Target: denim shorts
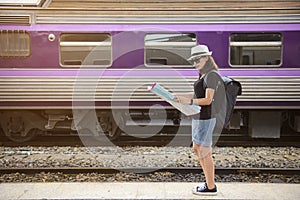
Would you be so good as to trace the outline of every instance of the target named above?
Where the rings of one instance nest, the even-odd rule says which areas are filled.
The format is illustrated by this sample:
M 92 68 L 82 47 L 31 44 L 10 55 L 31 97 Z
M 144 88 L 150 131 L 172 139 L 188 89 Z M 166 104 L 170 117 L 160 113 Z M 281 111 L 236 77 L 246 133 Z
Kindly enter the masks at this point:
M 212 141 L 213 131 L 215 127 L 216 123 L 216 118 L 214 118 L 205 120 L 192 119 L 192 141 L 196 143 L 197 144 L 204 146 L 212 146 Z

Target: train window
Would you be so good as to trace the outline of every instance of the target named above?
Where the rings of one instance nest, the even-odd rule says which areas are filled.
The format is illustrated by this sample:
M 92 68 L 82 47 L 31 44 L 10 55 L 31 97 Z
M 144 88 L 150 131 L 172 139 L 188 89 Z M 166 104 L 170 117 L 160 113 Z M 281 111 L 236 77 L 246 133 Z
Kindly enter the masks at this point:
M 14 1 L 10 0 L 0 0 L 0 6 L 10 6 L 27 7 L 40 7 L 44 4 L 46 0 L 12 0 Z
M 187 59 L 190 55 L 191 51 L 191 47 L 196 45 L 197 43 L 196 39 L 196 35 L 191 33 L 178 33 L 174 34 L 164 33 L 160 33 L 158 34 L 147 34 L 145 37 L 145 61 L 146 65 L 151 66 L 191 66 Z
M 0 33 L 0 57 L 3 58 L 22 58 L 30 56 L 30 36 L 28 32 L 21 30 L 1 30 Z
M 106 33 L 64 33 L 60 35 L 60 62 L 62 66 L 70 67 L 89 66 L 93 67 L 102 66 L 107 66 L 111 65 L 112 59 L 112 48 L 111 35 Z
M 282 38 L 281 34 L 277 33 L 237 33 L 230 36 L 230 62 L 231 66 L 237 66 L 241 67 L 243 66 L 250 67 L 248 66 L 259 67 L 267 67 L 280 66 L 282 62 Z

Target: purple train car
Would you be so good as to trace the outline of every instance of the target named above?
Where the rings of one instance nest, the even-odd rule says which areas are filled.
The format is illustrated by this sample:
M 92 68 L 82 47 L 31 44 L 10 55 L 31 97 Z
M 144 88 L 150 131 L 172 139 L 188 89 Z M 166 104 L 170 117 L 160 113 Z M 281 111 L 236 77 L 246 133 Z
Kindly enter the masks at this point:
M 280 138 L 282 126 L 287 126 L 296 132 L 300 131 L 300 3 L 296 1 L 276 1 L 267 6 L 259 1 L 233 3 L 226 6 L 220 1 L 219 5 L 203 1 L 183 1 L 179 2 L 161 1 L 155 4 L 149 1 L 133 2 L 106 2 L 95 0 L 86 2 L 55 0 L 10 1 L 0 0 L 0 124 L 2 133 L 11 140 L 20 142 L 30 140 L 34 135 L 77 131 L 90 128 L 93 133 L 104 132 L 111 139 L 117 139 L 123 131 L 131 134 L 145 131 L 145 127 L 157 133 L 161 132 L 149 126 L 190 126 L 190 119 L 148 91 L 147 86 L 157 82 L 174 92 L 193 92 L 193 83 L 198 77 L 197 71 L 186 61 L 190 54 L 191 47 L 198 44 L 207 44 L 211 50 L 222 75 L 232 77 L 242 83 L 243 94 L 239 96 L 228 130 L 245 130 L 254 138 Z

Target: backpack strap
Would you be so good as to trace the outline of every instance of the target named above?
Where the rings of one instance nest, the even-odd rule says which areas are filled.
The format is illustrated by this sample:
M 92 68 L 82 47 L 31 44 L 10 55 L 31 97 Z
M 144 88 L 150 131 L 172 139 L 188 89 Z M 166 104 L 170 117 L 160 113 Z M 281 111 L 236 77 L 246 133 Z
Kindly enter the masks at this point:
M 203 89 L 206 90 L 207 86 L 207 83 L 206 85 L 208 76 L 210 73 L 215 73 L 219 75 L 222 81 L 222 78 L 216 70 L 211 70 L 204 75 L 203 85 Z M 215 92 L 216 93 L 221 83 L 219 82 L 221 81 L 219 81 L 216 87 Z M 214 95 L 213 100 L 214 102 L 214 99 L 215 95 Z
M 205 74 L 203 78 L 204 78 L 203 83 L 203 89 L 205 90 L 207 86 L 207 79 L 209 74 L 214 72 L 215 73 L 216 73 L 222 78 L 216 70 L 211 70 Z M 217 90 L 220 84 L 218 82 L 217 88 L 216 86 L 216 90 Z

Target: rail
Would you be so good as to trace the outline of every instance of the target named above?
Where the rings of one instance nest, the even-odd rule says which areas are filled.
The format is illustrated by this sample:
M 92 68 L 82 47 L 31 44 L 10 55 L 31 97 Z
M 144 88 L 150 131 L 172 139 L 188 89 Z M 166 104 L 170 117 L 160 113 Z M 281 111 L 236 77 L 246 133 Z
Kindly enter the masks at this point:
M 300 146 L 299 141 L 299 136 L 289 135 L 281 136 L 281 138 L 252 138 L 242 131 L 235 133 L 227 131 L 229 133 L 222 133 L 216 144 L 217 147 L 235 147 L 239 146 L 246 147 L 287 147 L 287 146 L 299 148 Z M 102 138 L 107 136 L 98 136 L 96 140 L 91 136 L 82 136 L 78 137 L 77 134 L 72 135 L 66 134 L 53 133 L 51 136 L 38 136 L 30 141 L 19 143 L 10 141 L 2 136 L 0 144 L 5 147 L 19 147 L 20 145 L 25 146 L 33 146 L 37 147 L 42 146 L 49 147 L 58 146 L 62 147 L 67 146 L 84 146 L 83 141 L 88 141 L 89 145 L 99 146 L 99 142 L 97 139 Z M 148 138 L 141 138 L 129 136 L 122 136 L 117 140 L 110 143 L 100 145 L 105 145 L 109 146 L 113 145 L 121 147 L 134 146 L 154 146 L 158 147 L 168 145 L 172 140 L 174 136 L 174 130 L 176 133 L 176 127 L 172 127 L 169 135 L 163 134 L 159 135 Z M 177 144 L 180 146 L 187 144 L 186 140 L 190 141 L 190 132 L 185 135 L 175 136 L 180 138 L 183 142 Z
M 128 168 L 124 167 L 120 168 L 90 167 L 43 167 L 41 168 L 0 168 L 0 174 L 20 173 L 25 174 L 48 173 L 57 173 L 72 174 L 91 173 L 110 174 L 114 174 L 122 172 L 129 173 L 143 173 L 162 172 L 166 172 L 180 174 L 197 173 L 201 173 L 202 169 L 199 167 L 166 167 L 162 168 L 148 167 L 138 167 Z M 219 175 L 232 174 L 244 173 L 257 174 L 265 173 L 266 174 L 271 174 L 294 175 L 300 175 L 300 168 L 253 168 L 249 167 L 249 168 L 220 167 L 215 169 L 215 173 Z

